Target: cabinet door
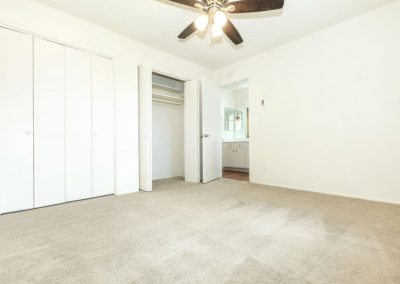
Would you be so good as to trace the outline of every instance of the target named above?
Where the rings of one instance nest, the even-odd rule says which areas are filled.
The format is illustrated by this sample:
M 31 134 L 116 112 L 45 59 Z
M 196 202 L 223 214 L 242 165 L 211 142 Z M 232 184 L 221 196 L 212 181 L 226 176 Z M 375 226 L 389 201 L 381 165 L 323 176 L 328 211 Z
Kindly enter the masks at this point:
M 244 149 L 233 149 L 231 153 L 230 160 L 231 167 L 238 168 L 245 168 L 245 153 Z
M 92 197 L 92 140 L 91 125 L 92 121 L 91 114 L 91 54 L 76 49 L 66 48 L 65 51 L 65 102 L 66 166 L 66 201 L 70 201 L 88 198 Z
M 92 55 L 92 105 L 93 141 L 93 196 L 100 196 L 114 193 L 114 80 L 113 61 L 103 57 Z
M 33 208 L 33 71 L 32 37 L 27 35 L 2 28 L 0 28 L 0 213 L 11 212 Z
M 65 202 L 65 164 L 64 105 L 64 46 L 40 39 L 35 38 L 34 55 L 34 70 L 35 74 L 34 79 L 34 145 L 35 159 L 34 163 L 35 183 L 35 207 L 45 206 Z

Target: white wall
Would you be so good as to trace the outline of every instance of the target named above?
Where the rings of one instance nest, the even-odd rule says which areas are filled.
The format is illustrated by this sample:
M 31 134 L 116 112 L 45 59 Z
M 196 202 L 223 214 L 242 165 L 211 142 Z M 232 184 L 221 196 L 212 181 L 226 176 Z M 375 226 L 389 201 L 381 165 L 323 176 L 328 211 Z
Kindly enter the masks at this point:
M 167 73 L 179 78 L 188 79 L 198 78 L 202 75 L 211 76 L 210 70 L 168 54 L 107 30 L 103 28 L 31 0 L 0 0 L 0 23 L 31 32 L 68 44 L 88 49 L 113 57 L 115 61 L 116 87 L 117 152 L 117 194 L 138 191 L 138 128 L 137 97 L 138 81 L 137 66 L 141 64 L 152 64 L 154 69 Z
M 240 109 L 244 109 L 248 108 L 249 104 L 248 91 L 247 87 L 246 89 L 242 89 L 236 90 L 233 92 L 235 100 L 235 108 Z
M 400 18 L 400 0 L 388 5 L 297 41 L 218 71 L 216 75 L 223 86 L 249 77 L 250 104 L 251 114 L 250 164 L 251 182 L 258 183 L 391 202 L 400 203 Z M 266 106 L 262 107 L 260 101 L 265 98 Z
M 223 109 L 226 108 L 235 108 L 235 99 L 233 91 L 229 90 L 226 90 L 226 92 L 222 93 L 222 97 L 221 95 L 222 101 L 222 105 Z
M 174 105 L 156 102 L 153 102 L 153 116 L 152 120 L 153 146 L 153 180 L 184 176 L 184 110 L 183 106 Z

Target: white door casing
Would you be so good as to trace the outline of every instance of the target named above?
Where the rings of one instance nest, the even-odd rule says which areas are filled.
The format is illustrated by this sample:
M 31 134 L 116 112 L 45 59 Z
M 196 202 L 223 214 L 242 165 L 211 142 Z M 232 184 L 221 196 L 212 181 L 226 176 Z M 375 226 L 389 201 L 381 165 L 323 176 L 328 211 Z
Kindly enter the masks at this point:
M 201 160 L 200 149 L 200 85 L 199 80 L 193 80 L 185 83 L 185 87 L 184 94 L 185 98 L 184 111 L 184 140 L 185 150 L 184 154 L 185 158 L 185 181 L 188 182 L 199 183 L 201 178 L 200 169 Z
M 145 191 L 152 191 L 152 67 L 149 65 L 139 67 L 139 142 L 139 189 Z

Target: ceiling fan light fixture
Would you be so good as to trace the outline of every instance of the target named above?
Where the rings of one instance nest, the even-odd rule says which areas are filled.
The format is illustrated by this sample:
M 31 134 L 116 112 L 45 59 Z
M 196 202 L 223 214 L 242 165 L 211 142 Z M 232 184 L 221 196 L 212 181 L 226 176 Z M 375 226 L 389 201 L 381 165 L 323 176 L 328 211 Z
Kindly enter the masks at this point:
M 217 25 L 222 28 L 223 27 L 226 25 L 227 21 L 227 17 L 224 12 L 220 11 L 217 11 L 214 15 L 214 24 Z
M 179 39 L 187 39 L 190 35 L 194 34 L 197 30 L 204 31 L 211 25 L 212 38 L 222 36 L 224 33 L 230 41 L 236 46 L 243 43 L 243 39 L 229 17 L 230 14 L 239 14 L 261 12 L 276 10 L 283 8 L 285 0 L 168 0 L 170 1 L 179 4 L 199 9 L 202 13 L 209 14 L 200 16 L 196 20 L 191 22 L 178 36 Z
M 223 32 L 222 27 L 214 23 L 211 30 L 211 36 L 214 38 L 219 37 L 223 35 Z
M 207 28 L 209 22 L 209 18 L 208 15 L 202 15 L 198 17 L 195 22 L 195 25 L 198 30 L 203 31 Z

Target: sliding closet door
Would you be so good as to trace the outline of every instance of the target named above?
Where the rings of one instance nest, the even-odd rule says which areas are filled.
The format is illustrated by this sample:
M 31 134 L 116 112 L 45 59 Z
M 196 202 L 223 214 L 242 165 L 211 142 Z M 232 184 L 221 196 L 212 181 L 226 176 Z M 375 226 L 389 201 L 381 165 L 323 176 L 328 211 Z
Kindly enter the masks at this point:
M 114 80 L 113 61 L 109 59 L 98 56 L 92 55 L 92 110 L 93 144 L 93 196 L 100 196 L 114 193 Z
M 35 38 L 34 53 L 34 64 L 35 68 L 34 85 L 34 126 L 35 132 L 34 141 L 35 161 L 34 165 L 35 173 L 35 207 L 45 206 L 65 202 L 65 168 L 64 101 L 64 47 L 61 45 Z
M 2 28 L 0 28 L 0 213 L 9 212 L 33 208 L 33 68 L 32 37 L 27 35 Z
M 65 106 L 66 162 L 66 201 L 70 201 L 88 198 L 92 197 L 92 170 L 91 161 L 92 157 L 91 108 L 91 54 L 79 50 L 66 47 L 65 50 Z

